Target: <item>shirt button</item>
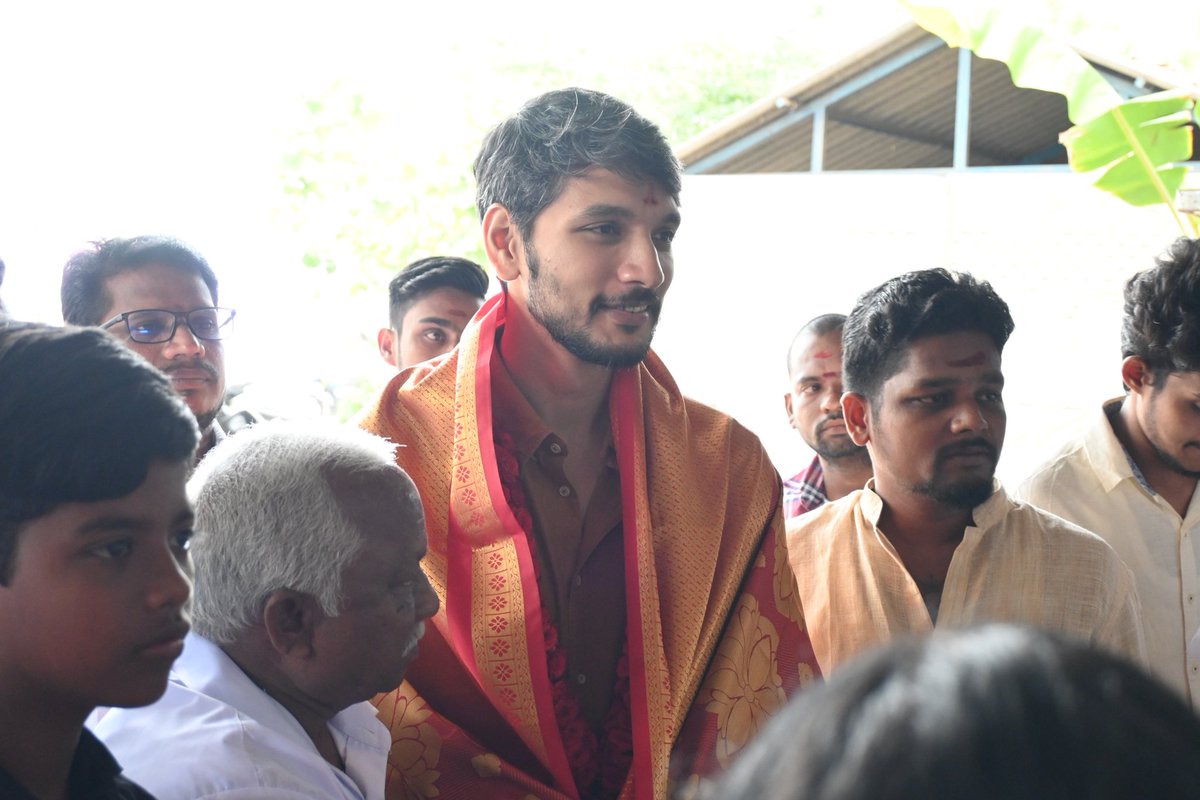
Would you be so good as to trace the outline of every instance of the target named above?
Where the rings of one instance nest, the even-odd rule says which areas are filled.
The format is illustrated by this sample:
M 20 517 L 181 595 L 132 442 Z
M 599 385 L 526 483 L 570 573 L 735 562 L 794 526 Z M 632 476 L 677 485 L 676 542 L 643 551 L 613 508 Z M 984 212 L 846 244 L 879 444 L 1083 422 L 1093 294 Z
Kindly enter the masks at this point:
M 578 575 L 574 578 L 574 583 L 576 587 L 578 587 L 582 585 L 582 576 Z
M 558 492 L 561 497 L 566 497 L 570 496 L 571 492 L 571 488 L 567 485 L 563 485 L 558 488 Z
M 561 454 L 563 449 L 561 445 L 556 442 L 550 444 L 549 448 L 551 452 L 556 455 Z
M 583 673 L 579 673 L 576 678 L 578 684 L 582 685 L 586 683 L 586 677 Z

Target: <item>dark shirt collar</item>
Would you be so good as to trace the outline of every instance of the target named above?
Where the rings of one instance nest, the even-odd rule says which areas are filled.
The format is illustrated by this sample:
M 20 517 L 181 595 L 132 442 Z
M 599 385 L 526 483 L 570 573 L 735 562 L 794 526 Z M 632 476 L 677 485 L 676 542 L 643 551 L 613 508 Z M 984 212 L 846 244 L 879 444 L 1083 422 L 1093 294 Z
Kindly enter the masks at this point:
M 516 384 L 497 347 L 491 378 L 492 385 L 493 425 L 497 430 L 507 433 L 512 437 L 518 461 L 523 464 L 537 452 L 550 437 L 565 448 L 565 444 L 540 416 Z M 615 448 L 610 438 L 606 452 L 605 465 L 612 469 L 619 469 Z
M 120 776 L 121 767 L 104 745 L 86 728 L 86 727 L 82 730 L 70 769 L 68 796 L 71 800 L 153 800 L 151 795 Z M 37 800 L 37 798 L 21 786 L 6 770 L 0 769 L 0 796 L 7 800 Z

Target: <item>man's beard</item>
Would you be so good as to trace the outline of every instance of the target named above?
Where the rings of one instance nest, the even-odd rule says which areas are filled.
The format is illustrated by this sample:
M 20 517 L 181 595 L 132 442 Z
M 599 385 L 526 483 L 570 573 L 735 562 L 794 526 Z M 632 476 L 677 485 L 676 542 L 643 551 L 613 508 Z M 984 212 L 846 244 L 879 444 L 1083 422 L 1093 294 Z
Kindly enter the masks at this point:
M 944 505 L 962 509 L 971 509 L 981 504 L 992 494 L 994 470 L 999 454 L 995 446 L 982 438 L 943 447 L 936 453 L 934 467 L 934 477 L 913 487 L 914 491 L 927 496 Z M 969 448 L 985 448 L 990 451 L 992 458 L 992 473 L 985 477 L 972 478 L 951 482 L 940 477 L 941 468 L 946 460 L 957 452 Z
M 221 409 L 221 404 L 218 404 L 216 407 L 202 414 L 195 414 L 196 421 L 202 435 L 207 433 L 215 421 Z
M 1158 457 L 1162 462 L 1166 466 L 1172 471 L 1191 479 L 1200 479 L 1200 471 L 1188 469 L 1177 459 L 1158 446 L 1152 439 L 1147 436 L 1148 441 Z
M 825 418 L 817 427 L 812 449 L 824 462 L 837 462 L 845 460 L 862 460 L 869 463 L 869 455 L 866 447 L 856 445 L 847 433 L 826 438 L 822 437 L 823 429 L 830 423 L 843 420 L 843 416 L 840 411 Z
M 215 366 L 199 357 L 189 362 L 174 362 L 162 368 L 162 372 L 170 377 L 172 373 L 180 369 L 199 369 L 207 373 L 217 385 L 223 385 L 221 375 Z M 224 397 L 222 392 L 222 396 L 218 398 L 214 407 L 204 412 L 193 412 L 202 435 L 207 433 L 219 414 L 224 404 Z
M 1162 438 L 1158 424 L 1158 402 L 1161 385 L 1152 394 L 1146 420 L 1142 426 L 1144 435 L 1150 446 L 1161 461 L 1167 468 L 1176 473 L 1191 479 L 1200 479 L 1200 471 L 1188 469 L 1182 462 L 1162 448 L 1158 443 Z
M 610 368 L 628 367 L 640 363 L 647 355 L 661 308 L 661 299 L 649 288 L 635 289 L 621 296 L 604 296 L 594 299 L 589 306 L 587 320 L 581 323 L 571 318 L 568 310 L 551 306 L 550 298 L 561 296 L 559 283 L 553 277 L 541 275 L 541 265 L 531 243 L 525 245 L 526 260 L 530 271 L 528 309 L 532 317 L 544 327 L 556 341 L 574 356 L 584 362 Z M 650 319 L 650 330 L 644 341 L 622 346 L 602 343 L 595 340 L 586 325 L 605 308 L 646 306 Z

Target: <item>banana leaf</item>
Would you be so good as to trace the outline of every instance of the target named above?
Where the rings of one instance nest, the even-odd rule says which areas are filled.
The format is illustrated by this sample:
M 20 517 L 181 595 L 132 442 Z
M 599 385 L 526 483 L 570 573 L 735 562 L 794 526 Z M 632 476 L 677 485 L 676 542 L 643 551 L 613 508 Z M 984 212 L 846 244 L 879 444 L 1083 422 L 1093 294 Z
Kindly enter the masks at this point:
M 1196 236 L 1197 222 L 1185 220 L 1176 207 L 1175 198 L 1188 173 L 1187 167 L 1176 164 L 1191 157 L 1196 119 L 1196 97 L 1177 89 L 1125 100 L 1100 72 L 1063 41 L 1037 27 L 1019 24 L 1001 11 L 958 2 L 929 5 L 900 0 L 920 26 L 943 39 L 950 47 L 966 47 L 980 57 L 1001 61 L 1009 67 L 1014 85 L 1059 93 L 1067 99 L 1068 116 L 1075 126 L 1060 135 L 1073 170 L 1093 174 L 1094 184 L 1133 205 L 1166 204 L 1185 234 Z

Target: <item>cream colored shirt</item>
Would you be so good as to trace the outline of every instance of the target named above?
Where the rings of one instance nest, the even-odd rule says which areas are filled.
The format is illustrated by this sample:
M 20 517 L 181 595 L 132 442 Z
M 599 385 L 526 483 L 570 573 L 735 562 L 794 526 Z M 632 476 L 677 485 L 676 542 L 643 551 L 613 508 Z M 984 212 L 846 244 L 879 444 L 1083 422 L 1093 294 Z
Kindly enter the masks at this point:
M 991 621 L 1021 623 L 1089 640 L 1143 662 L 1144 648 L 1132 575 L 1108 545 L 1091 533 L 1033 507 L 1013 501 L 997 482 L 992 496 L 972 511 L 975 525 L 967 527 L 951 561 L 941 597 L 937 628 L 951 628 Z M 899 635 L 930 633 L 934 626 L 920 590 L 878 524 L 884 502 L 872 489 L 873 481 L 865 488 L 788 522 L 787 537 L 790 564 L 796 576 L 803 614 L 821 670 L 826 675 L 864 650 Z
M 1182 519 L 1171 505 L 1153 491 L 1135 471 L 1124 448 L 1117 439 L 1106 415 L 1101 413 L 1081 438 L 1067 446 L 1026 480 L 1016 492 L 1020 498 L 1093 531 L 1106 540 L 1132 570 L 1140 600 L 1148 663 L 1152 671 L 1182 694 L 1196 708 L 1200 703 L 1200 499 L 1200 491 L 1194 494 Z M 1105 404 L 1105 410 L 1116 412 L 1120 399 Z

